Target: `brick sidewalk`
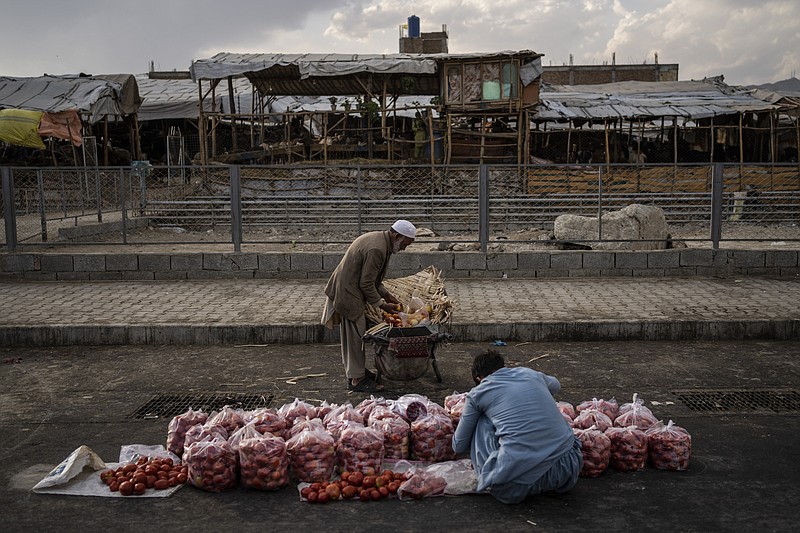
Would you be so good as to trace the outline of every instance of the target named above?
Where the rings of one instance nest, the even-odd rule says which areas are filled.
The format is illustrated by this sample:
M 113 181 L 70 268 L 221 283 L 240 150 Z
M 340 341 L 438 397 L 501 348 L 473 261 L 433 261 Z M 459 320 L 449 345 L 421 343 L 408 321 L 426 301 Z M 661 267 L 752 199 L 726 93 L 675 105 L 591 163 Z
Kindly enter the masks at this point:
M 474 279 L 446 280 L 446 290 L 455 303 L 451 329 L 461 341 L 500 338 L 520 340 L 557 340 L 552 336 L 561 334 L 563 340 L 644 338 L 648 340 L 686 338 L 797 338 L 800 330 L 800 279 L 741 278 L 731 279 L 693 277 L 689 278 Z M 172 343 L 277 342 L 314 342 L 335 340 L 335 333 L 318 326 L 325 280 L 214 280 L 204 281 L 25 282 L 0 284 L 0 307 L 5 311 L 0 319 L 0 340 L 5 344 Z

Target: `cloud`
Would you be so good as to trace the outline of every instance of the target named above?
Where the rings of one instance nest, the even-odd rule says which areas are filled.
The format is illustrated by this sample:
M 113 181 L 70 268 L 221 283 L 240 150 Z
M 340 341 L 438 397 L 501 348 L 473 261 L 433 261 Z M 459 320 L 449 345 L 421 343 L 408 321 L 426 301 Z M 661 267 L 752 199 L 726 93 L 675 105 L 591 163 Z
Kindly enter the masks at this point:
M 614 54 L 618 64 L 652 62 L 657 51 L 660 63 L 678 63 L 681 80 L 723 74 L 728 82 L 736 84 L 763 83 L 787 78 L 800 69 L 796 52 L 800 47 L 800 2 L 793 0 L 616 0 L 507 0 L 503 2 L 476 0 L 399 1 L 395 0 L 298 0 L 290 3 L 271 0 L 243 0 L 221 4 L 207 0 L 138 1 L 125 3 L 84 0 L 57 2 L 40 0 L 8 1 L 4 7 L 0 47 L 20 53 L 4 55 L 0 75 L 23 76 L 81 72 L 145 72 L 151 59 L 158 70 L 187 69 L 193 59 L 208 58 L 219 52 L 308 53 L 398 53 L 398 29 L 411 14 L 420 17 L 422 32 L 439 31 L 444 24 L 449 29 L 449 50 L 458 53 L 530 49 L 544 54 L 543 64 L 585 64 L 610 63 Z

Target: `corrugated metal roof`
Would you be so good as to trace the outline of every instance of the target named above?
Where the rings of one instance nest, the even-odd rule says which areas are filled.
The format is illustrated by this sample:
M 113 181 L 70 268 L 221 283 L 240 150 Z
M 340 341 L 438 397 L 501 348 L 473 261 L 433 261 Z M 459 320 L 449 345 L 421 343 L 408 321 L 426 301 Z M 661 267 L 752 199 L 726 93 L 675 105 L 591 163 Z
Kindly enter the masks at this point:
M 580 120 L 630 119 L 662 117 L 683 117 L 689 119 L 698 119 L 744 112 L 757 112 L 777 109 L 781 107 L 756 97 L 745 91 L 740 91 L 721 82 L 717 79 L 699 81 L 653 82 L 638 82 L 632 81 L 595 85 L 560 86 L 543 84 L 540 93 L 540 103 L 536 108 L 535 119 L 539 121 Z

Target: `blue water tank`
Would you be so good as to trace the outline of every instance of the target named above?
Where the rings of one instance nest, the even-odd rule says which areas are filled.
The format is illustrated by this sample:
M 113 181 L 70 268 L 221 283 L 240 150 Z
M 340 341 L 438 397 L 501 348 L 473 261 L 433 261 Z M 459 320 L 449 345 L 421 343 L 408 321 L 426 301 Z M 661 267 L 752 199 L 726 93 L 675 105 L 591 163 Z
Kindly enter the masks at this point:
M 408 18 L 408 37 L 413 38 L 420 38 L 420 21 L 419 17 L 413 15 Z

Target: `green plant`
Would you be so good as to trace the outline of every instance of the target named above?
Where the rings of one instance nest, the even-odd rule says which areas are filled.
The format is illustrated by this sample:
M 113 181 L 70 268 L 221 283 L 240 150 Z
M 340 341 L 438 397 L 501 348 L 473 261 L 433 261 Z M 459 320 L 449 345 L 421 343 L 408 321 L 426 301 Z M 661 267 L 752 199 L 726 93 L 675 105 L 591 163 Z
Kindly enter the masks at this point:
M 400 86 L 402 93 L 407 94 L 412 94 L 416 87 L 416 80 L 411 76 L 403 76 L 400 80 Z

